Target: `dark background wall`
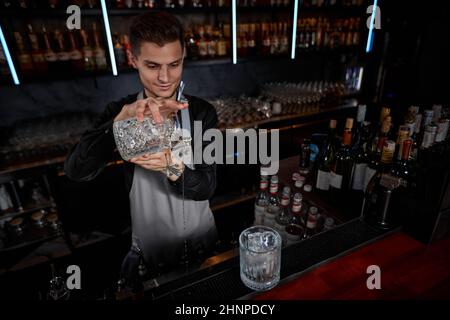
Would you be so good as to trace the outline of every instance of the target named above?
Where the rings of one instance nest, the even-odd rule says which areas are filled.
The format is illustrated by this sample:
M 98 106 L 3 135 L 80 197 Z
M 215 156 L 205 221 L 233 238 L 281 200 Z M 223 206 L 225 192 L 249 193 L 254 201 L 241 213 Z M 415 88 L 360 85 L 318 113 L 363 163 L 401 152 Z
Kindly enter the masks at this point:
M 39 83 L 22 84 L 18 86 L 11 86 L 0 88 L 0 126 L 8 126 L 19 120 L 47 116 L 60 113 L 82 111 L 101 112 L 107 103 L 119 99 L 124 96 L 141 90 L 141 86 L 136 72 L 125 72 L 116 77 L 108 75 L 91 78 L 86 77 L 78 79 L 62 81 L 51 81 Z M 342 66 L 333 62 L 337 59 L 339 61 L 343 58 L 338 54 L 308 54 L 300 60 L 294 61 L 287 57 L 283 58 L 254 61 L 240 61 L 235 65 L 229 62 L 220 64 L 208 65 L 194 65 L 187 63 L 184 70 L 184 79 L 187 84 L 186 92 L 195 95 L 205 98 L 210 98 L 225 95 L 255 94 L 260 84 L 272 81 L 292 81 L 338 79 L 344 76 Z

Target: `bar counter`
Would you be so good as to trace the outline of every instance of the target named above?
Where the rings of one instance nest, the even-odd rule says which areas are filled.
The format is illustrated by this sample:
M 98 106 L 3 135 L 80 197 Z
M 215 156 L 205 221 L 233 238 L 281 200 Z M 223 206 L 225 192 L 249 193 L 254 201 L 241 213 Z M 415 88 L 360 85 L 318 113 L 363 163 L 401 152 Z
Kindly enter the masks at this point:
M 388 232 L 374 230 L 359 219 L 355 219 L 332 230 L 318 235 L 308 240 L 283 249 L 282 255 L 280 283 L 274 288 L 265 292 L 254 292 L 243 285 L 239 273 L 239 258 L 237 250 L 209 259 L 199 271 L 155 287 L 156 280 L 147 283 L 145 297 L 154 300 L 198 300 L 203 301 L 226 300 L 350 300 L 376 300 L 421 299 L 450 299 L 450 239 L 444 239 L 428 247 L 410 237 L 404 232 L 398 229 Z M 373 265 L 380 267 L 381 289 L 367 289 L 368 278 L 374 273 L 366 270 Z

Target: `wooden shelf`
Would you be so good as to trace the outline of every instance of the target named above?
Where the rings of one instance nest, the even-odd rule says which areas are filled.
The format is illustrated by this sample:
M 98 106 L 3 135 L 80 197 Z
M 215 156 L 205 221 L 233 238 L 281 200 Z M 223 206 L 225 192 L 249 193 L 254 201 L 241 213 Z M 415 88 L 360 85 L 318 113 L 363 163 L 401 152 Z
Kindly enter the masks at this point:
M 55 207 L 55 204 L 50 202 L 48 202 L 48 203 L 31 207 L 25 207 L 23 211 L 7 212 L 3 214 L 0 214 L 0 219 L 13 218 L 22 215 L 30 213 L 43 209 Z
M 303 118 L 320 115 L 326 115 L 326 114 L 343 110 L 354 108 L 357 106 L 357 99 L 353 98 L 348 100 L 342 105 L 337 106 L 306 113 L 275 116 L 267 119 L 242 124 L 227 128 L 228 129 L 238 129 L 257 128 L 263 125 L 290 120 L 299 120 Z M 0 177 L 5 176 L 7 177 L 12 175 L 16 171 L 23 170 L 52 165 L 59 165 L 65 162 L 66 155 L 61 156 L 57 156 L 44 159 L 40 159 L 7 166 L 0 170 Z M 280 130 L 285 130 L 294 129 L 312 124 L 312 122 L 306 122 L 302 123 L 294 124 L 278 128 Z M 111 162 L 107 165 L 119 165 L 123 163 L 121 159 L 117 159 Z M 59 172 L 60 176 L 64 175 L 64 172 Z M 225 130 L 225 127 L 219 130 Z
M 252 192 L 253 193 L 243 194 L 230 194 L 222 195 L 215 197 L 212 198 L 210 202 L 211 210 L 215 211 L 239 204 L 244 202 L 255 198 L 256 197 L 256 193 Z
M 62 236 L 61 233 L 57 232 L 48 232 L 48 234 L 44 236 L 39 236 L 31 237 L 33 236 L 24 237 L 24 241 L 16 241 L 12 243 L 14 244 L 8 245 L 0 249 L 0 254 L 23 248 L 34 245 L 37 245 L 57 238 Z
M 263 120 L 256 121 L 248 123 L 244 123 L 236 126 L 227 128 L 228 129 L 238 129 L 257 128 L 262 125 L 272 123 L 283 121 L 303 118 L 321 114 L 325 114 L 333 112 L 357 107 L 357 100 L 352 98 L 347 101 L 343 105 L 321 109 L 314 111 L 298 114 L 293 114 L 276 116 Z M 287 127 L 293 129 L 298 127 L 299 125 L 303 126 L 307 126 L 309 123 L 303 123 L 298 125 L 294 124 Z M 220 130 L 225 130 L 224 128 Z M 287 128 L 283 128 L 284 130 Z

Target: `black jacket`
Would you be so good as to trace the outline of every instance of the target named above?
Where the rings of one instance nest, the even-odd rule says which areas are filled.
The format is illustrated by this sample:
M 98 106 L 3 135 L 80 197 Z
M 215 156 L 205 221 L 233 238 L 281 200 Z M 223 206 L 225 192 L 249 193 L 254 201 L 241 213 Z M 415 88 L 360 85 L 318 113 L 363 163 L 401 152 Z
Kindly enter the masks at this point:
M 93 127 L 85 132 L 78 143 L 71 149 L 65 161 L 64 168 L 66 175 L 71 179 L 77 181 L 89 181 L 95 178 L 106 167 L 107 163 L 113 160 L 115 155 L 116 147 L 112 128 L 114 119 L 121 110 L 124 105 L 134 102 L 137 98 L 137 94 L 133 94 L 115 102 L 109 103 L 96 120 Z M 180 178 L 174 182 L 170 182 L 176 192 L 182 193 L 183 179 L 185 189 L 184 194 L 186 198 L 197 200 L 206 200 L 213 196 L 216 186 L 216 165 L 196 164 L 194 171 L 186 166 L 184 172 Z M 217 123 L 217 115 L 213 106 L 204 100 L 193 96 L 185 95 L 189 102 L 189 111 L 191 123 L 191 136 L 194 137 L 194 121 L 202 121 L 202 137 L 205 130 L 216 127 Z M 125 183 L 128 191 L 130 191 L 132 185 L 134 169 L 134 164 L 126 161 L 124 170 L 125 174 Z M 207 142 L 202 142 L 202 150 L 209 143 Z M 192 138 L 192 148 L 194 151 L 195 146 L 195 142 Z M 179 112 L 180 120 L 181 116 Z

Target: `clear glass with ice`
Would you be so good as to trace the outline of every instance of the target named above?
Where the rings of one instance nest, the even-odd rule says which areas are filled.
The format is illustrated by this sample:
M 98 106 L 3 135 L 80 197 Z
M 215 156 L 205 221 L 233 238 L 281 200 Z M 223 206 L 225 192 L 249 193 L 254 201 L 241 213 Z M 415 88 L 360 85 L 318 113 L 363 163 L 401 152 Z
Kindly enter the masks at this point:
M 240 273 L 241 279 L 246 286 L 257 291 L 263 291 L 268 290 L 276 286 L 280 279 L 280 268 L 282 240 L 278 232 L 271 228 L 264 226 L 254 226 L 245 230 L 241 233 L 239 238 L 240 248 Z

